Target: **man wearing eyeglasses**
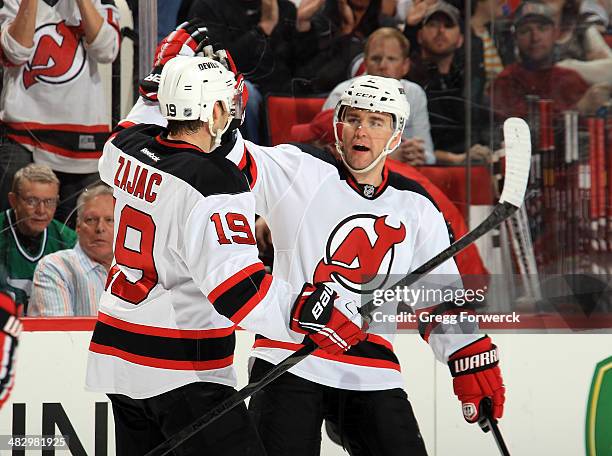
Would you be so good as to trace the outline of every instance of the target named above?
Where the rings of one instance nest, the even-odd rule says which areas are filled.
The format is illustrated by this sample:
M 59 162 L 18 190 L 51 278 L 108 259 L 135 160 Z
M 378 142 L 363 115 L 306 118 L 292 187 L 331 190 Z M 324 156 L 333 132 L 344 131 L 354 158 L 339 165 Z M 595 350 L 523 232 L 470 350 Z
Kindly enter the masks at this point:
M 82 192 L 77 201 L 77 216 L 76 229 L 78 241 L 74 248 L 60 251 L 47 255 L 38 264 L 34 273 L 32 291 L 28 312 L 28 316 L 97 316 L 99 299 L 104 289 L 107 274 L 113 260 L 113 229 L 114 225 L 112 189 L 105 185 L 98 185 Z
M 76 233 L 61 223 L 53 219 L 59 199 L 59 181 L 51 169 L 45 165 L 31 164 L 18 170 L 13 179 L 12 191 L 8 194 L 10 209 L 0 215 L 0 263 L 7 268 L 8 283 L 15 295 L 17 304 L 23 305 L 23 312 L 27 313 L 28 300 L 31 292 L 33 274 L 39 260 L 49 253 L 73 247 L 76 241 Z

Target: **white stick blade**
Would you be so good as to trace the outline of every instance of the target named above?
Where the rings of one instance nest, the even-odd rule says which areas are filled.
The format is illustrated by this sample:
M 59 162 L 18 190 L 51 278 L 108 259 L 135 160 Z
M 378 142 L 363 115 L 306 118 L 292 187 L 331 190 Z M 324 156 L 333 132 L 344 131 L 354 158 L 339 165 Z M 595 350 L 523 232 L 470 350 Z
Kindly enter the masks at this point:
M 504 187 L 500 198 L 500 202 L 507 202 L 517 207 L 521 206 L 523 202 L 529 176 L 531 161 L 531 140 L 529 127 L 523 119 L 513 117 L 506 120 L 503 125 L 505 148 L 505 156 L 506 160 L 505 167 Z

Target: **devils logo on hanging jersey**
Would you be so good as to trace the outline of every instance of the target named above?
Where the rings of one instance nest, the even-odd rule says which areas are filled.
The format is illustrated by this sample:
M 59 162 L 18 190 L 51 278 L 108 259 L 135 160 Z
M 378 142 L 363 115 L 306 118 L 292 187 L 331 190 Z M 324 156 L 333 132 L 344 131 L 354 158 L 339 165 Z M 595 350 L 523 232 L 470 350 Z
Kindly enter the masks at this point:
M 392 223 L 387 216 L 376 216 L 369 214 L 358 214 L 344 219 L 334 228 L 327 242 L 325 256 L 317 265 L 313 277 L 313 283 L 335 281 L 347 289 L 357 293 L 366 294 L 384 285 L 391 270 L 395 249 L 395 245 L 400 243 L 406 238 L 406 229 L 403 223 Z
M 85 50 L 81 38 L 83 33 L 80 26 L 69 26 L 63 21 L 56 24 L 46 24 L 36 29 L 34 40 L 36 44 L 36 49 L 31 60 L 26 65 L 23 75 L 23 85 L 27 89 L 39 82 L 44 82 L 50 84 L 62 84 L 70 81 L 81 73 L 85 65 Z

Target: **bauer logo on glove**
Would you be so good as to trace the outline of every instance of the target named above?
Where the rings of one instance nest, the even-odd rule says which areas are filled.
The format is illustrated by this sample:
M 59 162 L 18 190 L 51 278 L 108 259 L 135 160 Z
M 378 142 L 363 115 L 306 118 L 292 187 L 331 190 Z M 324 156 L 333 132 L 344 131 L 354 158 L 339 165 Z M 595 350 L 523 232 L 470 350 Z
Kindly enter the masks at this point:
M 290 326 L 292 330 L 309 336 L 320 348 L 331 354 L 339 354 L 347 350 L 353 345 L 365 339 L 366 335 L 361 329 L 363 321 L 354 304 L 351 300 L 340 297 L 337 292 L 325 284 L 313 285 L 306 283 L 303 287 L 294 304 L 291 313 L 291 321 Z

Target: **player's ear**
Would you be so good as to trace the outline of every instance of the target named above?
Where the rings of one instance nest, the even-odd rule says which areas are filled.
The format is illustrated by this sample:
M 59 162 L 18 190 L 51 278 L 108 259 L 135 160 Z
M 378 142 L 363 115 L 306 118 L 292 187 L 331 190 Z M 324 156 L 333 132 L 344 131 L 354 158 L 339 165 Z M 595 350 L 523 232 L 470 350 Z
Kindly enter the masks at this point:
M 402 135 L 400 131 L 395 137 L 393 137 L 389 147 L 392 151 L 393 150 L 400 144 L 402 137 Z

